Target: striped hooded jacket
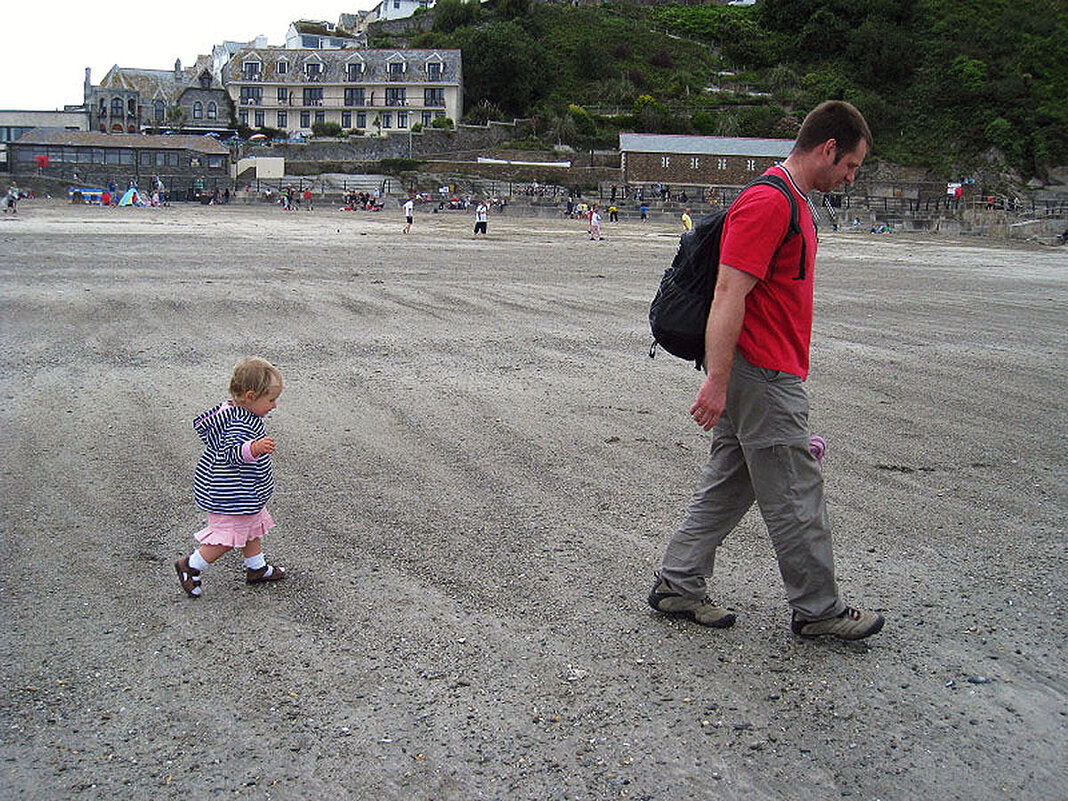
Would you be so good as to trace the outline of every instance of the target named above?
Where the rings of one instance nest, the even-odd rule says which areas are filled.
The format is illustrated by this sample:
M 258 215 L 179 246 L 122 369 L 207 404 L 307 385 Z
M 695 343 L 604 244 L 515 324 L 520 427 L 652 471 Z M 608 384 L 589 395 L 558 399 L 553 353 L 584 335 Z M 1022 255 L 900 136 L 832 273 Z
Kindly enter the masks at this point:
M 252 412 L 227 401 L 201 414 L 193 423 L 194 429 L 205 444 L 205 448 L 197 464 L 194 477 L 194 498 L 197 506 L 204 511 L 223 514 L 255 514 L 264 508 L 273 491 L 273 477 L 270 454 L 266 454 L 246 462 L 241 451 L 244 444 L 267 436 L 263 420 Z

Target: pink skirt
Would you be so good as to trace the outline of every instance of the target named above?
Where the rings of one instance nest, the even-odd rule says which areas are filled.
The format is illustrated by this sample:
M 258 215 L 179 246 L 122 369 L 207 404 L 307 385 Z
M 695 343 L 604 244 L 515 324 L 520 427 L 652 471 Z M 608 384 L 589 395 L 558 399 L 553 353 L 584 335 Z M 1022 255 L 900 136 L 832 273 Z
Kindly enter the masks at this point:
M 264 508 L 257 513 L 248 515 L 236 515 L 208 513 L 208 525 L 193 536 L 202 544 L 218 545 L 242 548 L 250 541 L 260 538 L 276 524 L 267 509 Z

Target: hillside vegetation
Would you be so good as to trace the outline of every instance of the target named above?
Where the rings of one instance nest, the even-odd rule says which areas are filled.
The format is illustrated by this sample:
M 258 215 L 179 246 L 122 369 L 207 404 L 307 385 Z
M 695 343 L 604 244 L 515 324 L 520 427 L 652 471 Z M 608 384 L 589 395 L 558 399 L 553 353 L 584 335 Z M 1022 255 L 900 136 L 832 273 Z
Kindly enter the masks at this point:
M 853 101 L 866 114 L 876 136 L 875 155 L 903 164 L 926 167 L 947 175 L 998 161 L 1027 178 L 1068 162 L 1068 15 L 1062 0 L 767 0 L 750 7 L 663 4 L 646 6 L 614 1 L 597 6 L 548 5 L 520 0 L 493 0 L 483 6 L 440 0 L 434 13 L 433 31 L 408 38 L 410 46 L 459 48 L 463 51 L 466 121 L 534 117 L 539 140 L 546 144 L 563 143 L 582 148 L 615 146 L 618 131 L 792 137 L 806 111 L 825 98 Z

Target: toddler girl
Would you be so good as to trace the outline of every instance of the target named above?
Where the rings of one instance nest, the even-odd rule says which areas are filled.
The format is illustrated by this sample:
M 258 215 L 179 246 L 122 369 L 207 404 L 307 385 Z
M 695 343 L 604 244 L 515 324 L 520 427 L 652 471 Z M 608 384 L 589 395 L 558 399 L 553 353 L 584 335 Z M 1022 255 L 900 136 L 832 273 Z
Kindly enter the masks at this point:
M 231 399 L 207 411 L 194 421 L 194 428 L 206 446 L 197 464 L 194 479 L 194 498 L 198 507 L 207 512 L 208 526 L 194 535 L 202 545 L 187 557 L 178 560 L 175 566 L 182 589 L 192 598 L 201 596 L 201 572 L 221 556 L 236 547 L 242 548 L 248 584 L 277 581 L 286 578 L 286 569 L 267 564 L 260 539 L 275 524 L 265 506 L 273 491 L 271 456 L 275 449 L 274 440 L 266 435 L 263 419 L 275 406 L 284 386 L 280 370 L 266 360 L 250 357 L 238 362 L 233 369 L 229 390 Z

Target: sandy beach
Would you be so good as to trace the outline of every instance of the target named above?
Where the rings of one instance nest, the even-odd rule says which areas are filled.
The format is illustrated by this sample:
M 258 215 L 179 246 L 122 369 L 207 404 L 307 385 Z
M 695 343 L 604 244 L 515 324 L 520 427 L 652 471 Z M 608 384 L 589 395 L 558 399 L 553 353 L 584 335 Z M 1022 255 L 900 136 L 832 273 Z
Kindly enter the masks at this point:
M 795 639 L 766 529 L 752 511 L 716 558 L 715 597 L 738 614 L 738 625 L 722 632 L 655 615 L 644 603 L 666 538 L 678 521 L 711 442 L 687 417 L 700 374 L 666 354 L 649 359 L 648 303 L 678 241 L 674 223 L 605 223 L 605 241 L 589 242 L 582 221 L 491 214 L 488 239 L 472 238 L 473 213 L 418 214 L 408 237 L 399 206 L 378 213 L 284 212 L 271 205 L 104 209 L 36 199 L 0 222 L 0 493 L 0 756 L 0 795 L 11 798 L 530 799 L 1048 799 L 1068 797 L 1068 709 L 1066 597 L 1068 250 L 973 239 L 824 232 L 817 269 L 810 422 L 830 447 L 824 466 L 840 584 L 847 601 L 884 612 L 883 633 L 856 644 Z M 190 421 L 225 396 L 231 365 L 246 353 L 267 357 L 283 370 L 288 384 L 266 426 L 277 445 L 269 556 L 292 573 L 282 584 L 247 587 L 239 557 L 231 553 L 205 573 L 203 599 L 182 594 L 172 567 L 203 523 L 190 489 L 200 445 Z

